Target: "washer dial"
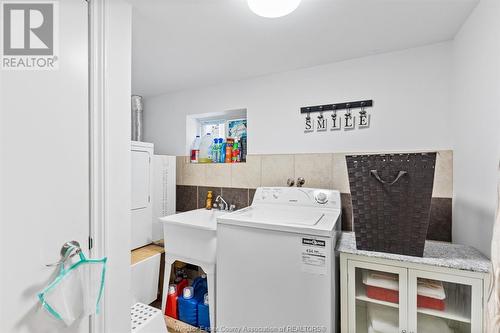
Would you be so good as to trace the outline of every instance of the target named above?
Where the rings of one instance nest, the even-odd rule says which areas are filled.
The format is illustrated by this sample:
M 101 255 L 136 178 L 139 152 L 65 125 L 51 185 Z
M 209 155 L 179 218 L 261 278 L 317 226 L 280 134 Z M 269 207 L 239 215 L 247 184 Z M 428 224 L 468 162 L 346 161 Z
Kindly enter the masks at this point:
M 315 198 L 316 202 L 320 204 L 326 204 L 328 201 L 328 197 L 326 193 L 324 192 L 318 192 L 317 194 L 316 192 Z

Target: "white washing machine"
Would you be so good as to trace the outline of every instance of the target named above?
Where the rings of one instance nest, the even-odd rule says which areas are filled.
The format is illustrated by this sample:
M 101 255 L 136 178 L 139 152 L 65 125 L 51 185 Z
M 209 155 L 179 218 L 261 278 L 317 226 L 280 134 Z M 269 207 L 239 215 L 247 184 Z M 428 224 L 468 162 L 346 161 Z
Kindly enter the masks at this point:
M 336 332 L 337 324 L 337 275 L 338 267 L 336 262 L 335 247 L 341 224 L 341 210 L 340 195 L 338 191 L 306 188 L 288 187 L 264 188 L 257 188 L 252 205 L 246 208 L 220 217 L 217 221 L 216 315 L 218 328 L 224 330 L 238 329 L 249 332 Z

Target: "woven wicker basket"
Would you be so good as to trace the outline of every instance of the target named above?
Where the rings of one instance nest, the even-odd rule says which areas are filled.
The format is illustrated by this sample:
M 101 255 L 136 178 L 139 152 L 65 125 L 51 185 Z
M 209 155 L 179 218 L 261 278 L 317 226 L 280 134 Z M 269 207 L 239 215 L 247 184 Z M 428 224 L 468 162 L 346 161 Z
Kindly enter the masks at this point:
M 417 154 L 394 154 L 346 156 L 353 209 L 354 228 L 357 249 L 362 250 L 385 252 L 422 257 L 429 223 L 430 208 L 433 186 L 436 153 L 419 153 Z

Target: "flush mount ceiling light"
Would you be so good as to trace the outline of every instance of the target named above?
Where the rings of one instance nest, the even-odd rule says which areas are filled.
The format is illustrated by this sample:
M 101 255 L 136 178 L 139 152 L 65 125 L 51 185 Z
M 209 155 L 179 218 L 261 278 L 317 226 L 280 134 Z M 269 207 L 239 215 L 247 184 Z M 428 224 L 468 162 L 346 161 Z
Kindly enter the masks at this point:
M 301 0 L 247 0 L 249 8 L 256 14 L 263 17 L 270 18 L 276 18 L 284 16 L 289 14 L 295 10 L 300 4 Z

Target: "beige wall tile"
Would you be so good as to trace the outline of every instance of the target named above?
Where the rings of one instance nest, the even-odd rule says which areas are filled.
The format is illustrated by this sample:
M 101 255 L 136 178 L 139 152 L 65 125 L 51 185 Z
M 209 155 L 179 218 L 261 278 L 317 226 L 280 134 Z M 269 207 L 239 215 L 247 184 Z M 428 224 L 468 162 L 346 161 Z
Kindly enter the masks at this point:
M 439 151 L 436 158 L 435 174 L 434 178 L 433 197 L 452 198 L 453 194 L 453 153 L 450 149 L 446 151 Z
M 332 154 L 297 154 L 295 157 L 295 167 L 294 171 L 295 175 L 295 181 L 300 177 L 305 178 L 305 187 L 317 188 L 332 189 L 333 187 L 333 171 L 332 167 L 333 163 L 332 158 Z
M 188 157 L 186 156 L 177 156 L 176 159 L 176 184 L 179 185 L 184 185 L 183 182 L 182 178 L 183 170 L 183 165 L 186 161 Z
M 261 186 L 261 162 L 262 160 L 260 155 L 248 155 L 245 163 L 237 163 L 231 164 L 232 171 L 231 174 L 231 187 L 240 188 L 256 188 Z
M 183 185 L 204 186 L 205 184 L 205 170 L 206 164 L 193 164 L 189 162 L 187 158 L 183 164 L 182 171 L 182 179 Z
M 297 177 L 305 177 L 307 187 L 332 188 L 343 193 L 350 193 L 347 169 L 345 158 L 349 153 L 336 153 L 332 154 L 308 154 L 286 155 L 248 155 L 246 163 L 234 164 L 189 164 L 189 156 L 178 156 L 176 162 L 177 175 L 176 180 L 178 185 L 214 186 L 221 187 L 254 188 L 261 186 L 286 186 L 287 178 L 292 178 L 296 181 Z M 433 193 L 433 197 L 451 198 L 453 194 L 453 154 L 451 150 L 437 152 L 436 169 Z
M 291 178 L 295 179 L 294 168 L 294 155 L 262 155 L 262 186 L 287 186 L 287 179 Z
M 231 187 L 231 164 L 219 163 L 209 164 L 205 165 L 205 181 L 204 186 L 227 187 Z
M 333 165 L 332 169 L 333 179 L 333 189 L 337 190 L 342 193 L 350 193 L 349 181 L 348 176 L 347 168 L 345 156 L 349 154 L 341 153 L 333 153 Z

